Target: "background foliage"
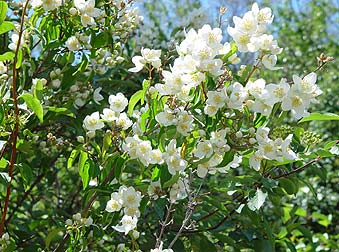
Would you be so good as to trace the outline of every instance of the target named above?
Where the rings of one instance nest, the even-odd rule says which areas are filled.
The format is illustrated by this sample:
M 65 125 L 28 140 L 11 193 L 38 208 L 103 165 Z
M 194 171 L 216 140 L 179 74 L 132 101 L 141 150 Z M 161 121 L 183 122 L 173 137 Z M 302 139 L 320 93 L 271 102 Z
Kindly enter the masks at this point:
M 70 5 L 68 1 L 57 10 L 47 12 L 41 7 L 33 11 L 28 11 L 29 21 L 27 28 L 35 36 L 25 36 L 25 42 L 18 54 L 19 61 L 17 87 L 19 93 L 20 119 L 16 161 L 14 169 L 10 202 L 5 229 L 10 236 L 10 242 L 5 251 L 64 251 L 60 245 L 64 241 L 66 251 L 119 251 L 118 244 L 127 241 L 110 227 L 119 217 L 102 211 L 111 193 L 119 188 L 113 183 L 105 184 L 105 177 L 113 166 L 120 167 L 125 163 L 124 156 L 112 156 L 103 167 L 99 167 L 99 160 L 92 161 L 90 175 L 95 180 L 84 183 L 79 174 L 83 143 L 76 137 L 85 135 L 82 125 L 84 117 L 105 107 L 95 102 L 94 90 L 102 86 L 101 94 L 106 102 L 110 94 L 122 92 L 128 97 L 143 88 L 143 80 L 148 78 L 147 73 L 137 75 L 129 73 L 127 69 L 132 67 L 131 58 L 139 54 L 142 47 L 169 49 L 168 63 L 172 63 L 175 52 L 174 41 L 183 40 L 183 28 L 199 28 L 205 23 L 218 26 L 218 5 L 228 7 L 224 28 L 231 24 L 233 15 L 242 15 L 248 8 L 249 1 L 215 2 L 213 8 L 207 5 L 205 1 L 153 1 L 137 3 L 144 18 L 143 24 L 124 21 L 124 8 L 107 1 L 96 1 L 96 6 L 102 4 L 109 19 L 95 29 L 84 28 L 79 16 L 69 14 Z M 234 173 L 235 179 L 209 177 L 198 201 L 200 211 L 192 216 L 196 229 L 203 231 L 194 233 L 186 232 L 173 248 L 176 251 L 285 251 L 339 251 L 338 198 L 339 160 L 322 152 L 324 158 L 298 174 L 279 181 L 279 188 L 274 181 L 251 174 L 246 175 Z M 275 18 L 273 33 L 284 51 L 279 57 L 278 65 L 284 65 L 283 70 L 261 72 L 257 75 L 275 83 L 283 76 L 307 73 L 316 69 L 316 57 L 322 52 L 337 59 L 339 54 L 337 37 L 339 5 L 335 0 L 315 1 L 285 1 L 281 3 L 262 1 L 274 10 Z M 8 97 L 13 76 L 8 69 L 1 76 L 1 92 L 0 113 L 2 150 L 4 154 L 0 162 L 0 186 L 1 210 L 5 202 L 11 147 L 6 145 L 16 122 L 13 100 Z M 337 121 L 331 121 L 297 124 L 286 118 L 279 132 L 295 132 L 300 138 L 300 143 L 312 153 L 318 153 L 328 139 L 336 140 Z M 138 245 L 144 252 L 154 248 L 156 240 L 153 233 L 159 230 L 159 220 L 165 218 L 168 201 L 160 199 L 146 206 L 146 199 L 142 204 L 145 216 L 154 222 L 141 221 L 139 229 L 144 231 L 138 241 Z M 336 62 L 326 66 L 319 74 L 318 82 L 324 92 L 320 102 L 312 111 L 338 113 L 338 76 Z M 98 196 L 90 212 L 95 224 L 90 230 L 83 227 L 73 232 L 70 240 L 64 240 L 66 231 L 65 221 L 85 209 L 86 216 L 88 202 L 94 195 Z M 256 212 L 246 209 L 239 215 L 233 211 L 238 208 L 245 193 L 249 192 L 252 197 L 259 186 L 272 191 L 263 208 Z M 1 61 L 6 65 L 12 64 L 14 55 L 8 49 L 14 32 L 1 32 L 0 55 Z M 9 10 L 3 19 L 0 11 L 0 22 L 20 22 L 23 5 L 15 1 L 8 1 Z M 185 214 L 186 200 L 173 214 L 174 225 L 167 230 L 168 242 L 173 239 Z M 87 35 L 82 42 L 82 50 L 75 52 L 66 49 L 65 42 L 77 32 Z M 117 168 L 113 177 L 125 176 L 139 165 L 131 160 L 123 172 Z M 126 177 L 128 183 L 137 185 L 140 190 L 146 191 L 147 187 L 142 178 Z M 105 147 L 93 144 L 90 148 L 102 154 Z M 253 59 L 241 54 L 242 64 L 248 64 Z M 45 78 L 48 83 L 34 82 L 35 78 Z M 193 187 L 199 187 L 199 181 L 193 181 Z M 237 188 L 236 182 L 245 186 L 241 189 Z M 97 187 L 91 187 L 92 183 L 102 183 Z M 301 163 L 290 168 L 299 167 Z

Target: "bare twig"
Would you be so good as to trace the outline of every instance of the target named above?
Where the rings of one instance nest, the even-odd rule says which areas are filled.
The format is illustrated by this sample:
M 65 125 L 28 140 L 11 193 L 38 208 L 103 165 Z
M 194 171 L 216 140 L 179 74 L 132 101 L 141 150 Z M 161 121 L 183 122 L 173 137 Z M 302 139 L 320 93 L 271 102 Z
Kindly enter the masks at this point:
M 161 244 L 161 240 L 166 227 L 173 222 L 171 221 L 169 221 L 170 216 L 172 212 L 172 207 L 173 203 L 171 201 L 167 209 L 167 212 L 165 218 L 163 222 L 160 222 L 161 228 L 160 233 L 159 231 L 159 235 L 156 240 L 156 248 L 159 248 Z

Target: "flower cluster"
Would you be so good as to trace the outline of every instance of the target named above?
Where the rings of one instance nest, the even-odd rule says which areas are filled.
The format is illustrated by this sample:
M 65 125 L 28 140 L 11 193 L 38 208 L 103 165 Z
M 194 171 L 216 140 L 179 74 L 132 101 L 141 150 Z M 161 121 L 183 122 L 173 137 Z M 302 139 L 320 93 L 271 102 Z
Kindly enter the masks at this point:
M 63 2 L 62 0 L 52 0 L 48 1 L 42 0 L 33 0 L 31 4 L 33 9 L 37 8 L 41 6 L 42 6 L 45 11 L 50 11 L 55 9 L 61 6 Z
M 159 113 L 155 116 L 156 121 L 161 125 L 164 126 L 168 126 L 175 125 L 178 132 L 184 136 L 187 136 L 190 131 L 194 128 L 194 120 L 192 115 L 187 111 L 182 106 L 177 108 L 171 109 L 167 106 L 165 104 L 164 111 Z
M 136 6 L 135 8 L 123 8 L 120 12 L 119 20 L 118 21 L 115 25 L 115 30 L 116 28 L 119 33 L 121 38 L 125 38 L 130 34 L 139 26 L 143 19 L 143 16 L 139 15 L 139 10 Z M 123 6 L 127 6 L 129 5 L 125 5 Z
M 140 213 L 139 209 L 141 198 L 141 193 L 137 191 L 132 187 L 121 186 L 118 191 L 111 194 L 111 199 L 107 202 L 105 211 L 110 212 L 115 212 L 119 211 L 124 207 L 124 215 L 121 221 L 121 225 L 112 226 L 117 232 L 123 232 L 127 234 L 132 230 L 136 228 L 138 217 L 140 217 Z
M 92 225 L 93 224 L 93 220 L 90 216 L 87 218 L 83 218 L 80 213 L 77 213 L 72 216 L 73 222 L 71 219 L 67 219 L 66 221 L 66 225 L 67 225 L 69 229 L 74 227 L 78 228 L 82 226 L 88 227 Z
M 94 26 L 95 25 L 95 21 L 94 18 L 96 18 L 102 15 L 101 9 L 95 8 L 95 0 L 74 0 L 74 6 L 76 7 L 77 11 L 76 15 L 77 14 L 80 14 L 81 18 L 81 22 L 84 27 L 90 26 Z
M 129 118 L 125 112 L 123 112 L 128 104 L 128 99 L 121 93 L 114 95 L 110 95 L 108 100 L 111 107 L 103 109 L 103 114 L 100 115 L 99 112 L 94 112 L 90 115 L 86 116 L 83 122 L 83 126 L 88 132 L 88 136 L 95 136 L 95 131 L 101 129 L 105 126 L 104 121 L 113 128 L 122 130 L 126 130 L 132 126 L 132 122 Z
M 271 9 L 267 7 L 259 10 L 258 4 L 254 3 L 251 11 L 246 12 L 242 18 L 235 16 L 233 17 L 233 21 L 236 27 L 228 27 L 227 31 L 234 40 L 240 52 L 255 52 L 259 50 L 263 52 L 262 62 L 265 67 L 272 70 L 279 69 L 274 66 L 278 60 L 276 55 L 281 53 L 282 49 L 278 47 L 276 39 L 275 41 L 272 35 L 266 34 L 266 25 L 272 23 L 274 17 Z
M 160 58 L 161 54 L 161 50 L 154 50 L 146 48 L 142 48 L 141 51 L 141 55 L 143 56 L 135 56 L 132 58 L 132 62 L 136 65 L 135 66 L 134 68 L 131 68 L 127 71 L 134 72 L 138 72 L 142 70 L 145 66 L 146 64 L 150 64 L 153 67 L 157 69 L 161 66 L 161 62 Z
M 290 85 L 285 79 L 281 79 L 280 83 L 276 84 L 272 83 L 266 85 L 266 81 L 262 79 L 247 82 L 246 86 L 241 85 L 239 82 L 235 82 L 229 86 L 213 91 L 208 91 L 206 104 L 204 110 L 205 114 L 212 116 L 216 114 L 218 110 L 225 107 L 225 106 L 232 109 L 243 110 L 245 105 L 252 111 L 266 116 L 270 115 L 275 104 L 280 103 L 283 111 L 291 111 L 296 120 L 309 115 L 308 110 L 311 103 L 315 103 L 318 101 L 315 98 L 321 94 L 322 92 L 316 84 L 316 74 L 313 72 L 302 78 L 295 75 L 293 77 L 293 84 Z
M 127 137 L 124 142 L 122 146 L 122 149 L 127 152 L 132 159 L 136 159 L 138 158 L 140 162 L 147 166 L 150 164 L 159 164 L 163 163 L 163 153 L 158 149 L 152 149 L 151 141 L 147 140 L 142 140 L 137 136 L 139 135 L 135 135 L 132 137 Z
M 261 161 L 265 159 L 266 160 L 274 160 L 280 162 L 284 161 L 284 159 L 289 160 L 296 160 L 297 156 L 290 147 L 290 144 L 292 140 L 293 134 L 288 135 L 285 139 L 279 138 L 273 140 L 269 138 L 269 133 L 270 129 L 266 127 L 261 127 L 257 129 L 256 136 L 257 144 L 258 142 L 257 150 L 251 157 L 249 160 L 249 163 L 252 168 L 259 171 L 261 167 Z
M 177 51 L 180 56 L 176 58 L 172 67 L 171 66 L 171 71 L 163 71 L 162 74 L 164 78 L 164 84 L 156 84 L 155 87 L 161 95 L 173 95 L 180 100 L 184 101 L 188 101 L 192 99 L 190 95 L 190 90 L 198 85 L 205 80 L 205 73 L 208 72 L 214 76 L 217 76 L 223 73 L 222 66 L 223 65 L 222 60 L 215 57 L 219 55 L 228 53 L 230 49 L 229 43 L 223 44 L 221 43 L 222 39 L 222 33 L 221 29 L 217 28 L 212 29 L 209 25 L 205 25 L 196 32 L 193 28 L 186 34 L 186 38 L 177 47 Z
M 10 243 L 10 238 L 8 233 L 4 233 L 0 238 L 0 247 L 1 251 L 6 251 L 6 249 Z

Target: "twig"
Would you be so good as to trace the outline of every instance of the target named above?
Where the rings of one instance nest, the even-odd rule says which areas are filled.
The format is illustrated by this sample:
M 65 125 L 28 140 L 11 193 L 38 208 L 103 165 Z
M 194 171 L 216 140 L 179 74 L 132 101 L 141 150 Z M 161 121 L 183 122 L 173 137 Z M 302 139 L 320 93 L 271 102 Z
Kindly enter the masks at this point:
M 213 226 L 205 229 L 189 230 L 185 231 L 185 233 L 191 234 L 215 230 L 216 229 L 222 225 L 226 220 L 234 214 L 235 214 L 238 207 L 236 207 L 228 214 L 216 224 Z M 287 177 L 293 174 L 297 173 L 301 171 L 312 164 L 319 161 L 321 158 L 319 155 L 318 157 L 295 169 L 287 173 L 283 174 L 273 177 L 274 180 L 281 178 Z M 219 209 L 217 209 L 199 219 L 200 220 L 206 219 L 207 218 L 213 215 L 219 211 Z M 249 198 L 246 195 L 241 201 L 238 205 L 241 206 L 242 204 L 246 204 Z M 262 183 L 258 184 L 255 181 L 254 185 L 256 188 L 260 188 L 264 185 Z M 269 173 L 265 173 L 264 177 L 269 177 Z
M 200 192 L 202 185 L 204 181 L 200 184 L 200 185 L 194 197 L 191 197 L 193 196 L 189 194 L 188 190 L 185 185 L 185 187 L 186 191 L 189 197 L 189 200 L 187 205 L 187 209 L 185 215 L 185 217 L 179 230 L 174 238 L 168 247 L 168 249 L 171 249 L 186 227 L 187 222 L 190 220 L 197 205 L 197 204 L 196 200 Z M 193 178 L 192 174 L 192 170 L 190 170 L 190 185 L 191 183 Z
M 156 248 L 159 248 L 161 244 L 161 239 L 165 230 L 166 226 L 170 223 L 169 220 L 170 215 L 172 211 L 172 207 L 173 203 L 171 202 L 170 202 L 165 218 L 163 222 L 160 222 L 161 228 L 160 233 L 159 231 L 159 235 L 156 240 Z
M 277 180 L 275 179 L 283 178 L 287 177 L 304 169 L 310 165 L 314 163 L 319 161 L 321 158 L 319 155 L 318 157 L 299 167 L 287 173 L 282 174 L 277 176 L 273 178 L 273 179 Z
M 259 69 L 259 66 L 263 57 L 264 56 L 260 56 L 257 63 L 254 65 L 251 71 L 247 77 L 244 84 L 246 84 L 257 69 Z
M 12 132 L 12 140 L 13 138 L 12 146 L 10 162 L 9 168 L 9 172 L 8 172 L 10 179 L 6 192 L 6 196 L 1 220 L 0 229 L 0 236 L 2 236 L 5 224 L 6 216 L 8 208 L 11 191 L 11 187 L 13 176 L 13 171 L 15 163 L 17 150 L 17 139 L 19 131 L 19 110 L 18 106 L 17 87 L 17 71 L 16 67 L 23 31 L 23 27 L 26 10 L 28 6 L 29 0 L 27 0 L 23 9 L 20 24 L 20 28 L 18 36 L 18 40 L 14 58 L 13 61 L 13 75 L 12 88 L 13 98 L 15 117 L 15 123 L 14 128 Z

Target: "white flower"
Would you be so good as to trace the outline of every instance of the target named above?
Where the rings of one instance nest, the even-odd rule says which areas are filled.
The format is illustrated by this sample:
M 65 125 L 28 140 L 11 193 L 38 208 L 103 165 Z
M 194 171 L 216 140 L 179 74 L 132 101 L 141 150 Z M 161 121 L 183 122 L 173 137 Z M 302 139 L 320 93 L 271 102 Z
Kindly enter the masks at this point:
M 231 90 L 231 94 L 227 100 L 227 104 L 229 108 L 238 109 L 242 109 L 244 103 L 248 96 L 248 94 L 247 89 L 237 82 L 235 82 L 235 83 L 229 86 L 228 89 L 230 92 Z
M 93 224 L 93 220 L 90 216 L 84 221 L 84 225 L 87 227 L 91 226 Z
M 259 23 L 268 24 L 272 23 L 274 16 L 273 14 L 272 16 L 272 11 L 271 9 L 267 7 L 260 10 L 259 11 L 259 7 L 257 3 L 254 3 L 252 6 L 252 11 L 253 13 L 256 17 Z
M 124 215 L 121 221 L 122 225 L 118 226 L 112 226 L 112 228 L 119 232 L 125 233 L 126 236 L 129 232 L 130 231 L 136 228 L 137 222 L 138 220 L 136 216 L 130 217 L 132 216 Z
M 132 59 L 133 64 L 134 62 L 135 67 L 133 68 L 128 69 L 128 71 L 133 72 L 137 72 L 141 71 L 146 63 L 146 60 L 141 56 L 134 56 Z
M 133 207 L 138 208 L 140 204 L 141 198 L 141 193 L 137 191 L 132 187 L 128 187 L 127 189 L 122 192 L 122 194 L 123 206 L 129 208 L 129 207 Z
M 141 55 L 143 56 L 135 56 L 132 58 L 132 62 L 136 65 L 134 66 L 136 67 L 128 69 L 128 71 L 133 72 L 138 72 L 148 63 L 152 65 L 153 67 L 158 69 L 161 65 L 161 61 L 160 58 L 161 54 L 161 50 L 154 50 L 146 48 L 142 48 L 141 51 Z
M 249 100 L 248 100 L 246 104 L 247 104 L 248 108 L 252 111 L 257 113 L 261 113 L 262 115 L 267 116 L 271 114 L 273 107 L 273 105 L 266 103 L 266 100 L 264 100 L 256 99 L 255 101 Z
M 146 48 L 143 48 L 141 51 L 141 53 L 143 57 L 147 63 L 151 63 L 152 66 L 156 68 L 159 68 L 161 66 L 161 62 L 160 58 L 161 54 L 161 50 L 154 50 Z
M 259 144 L 263 144 L 267 142 L 269 139 L 268 135 L 270 130 L 268 127 L 260 127 L 257 129 L 256 136 L 256 140 L 257 140 Z
M 226 94 L 224 92 L 220 91 L 208 91 L 207 94 L 207 98 L 208 98 L 206 102 L 207 104 L 218 108 L 222 108 L 225 104 L 226 100 Z
M 259 79 L 255 81 L 254 82 L 250 81 L 246 84 L 246 88 L 251 95 L 258 99 L 262 99 L 267 92 L 266 88 L 265 90 L 266 81 L 263 79 Z
M 71 51 L 75 51 L 80 49 L 81 46 L 79 41 L 78 40 L 75 36 L 72 36 L 68 38 L 65 44 L 67 48 Z
M 220 43 L 222 39 L 222 32 L 220 28 L 211 28 L 210 25 L 205 25 L 200 29 L 198 31 L 198 37 L 199 35 L 202 39 L 202 40 L 206 42 L 208 46 L 218 51 L 224 46 Z
M 265 103 L 273 105 L 278 102 L 281 102 L 283 99 L 287 94 L 290 88 L 290 86 L 287 82 L 286 79 L 281 79 L 280 83 L 278 84 L 270 84 L 266 85 L 265 89 L 267 90 L 267 97 L 265 97 Z
M 297 75 L 293 75 L 293 81 L 295 85 L 295 88 L 301 92 L 306 94 L 310 94 L 312 96 L 317 96 L 322 93 L 321 92 L 316 84 L 317 77 L 316 73 L 313 72 L 307 75 L 303 78 L 298 77 Z
M 228 60 L 230 63 L 236 65 L 234 64 L 239 64 L 241 60 L 240 59 L 237 55 L 236 53 L 232 54 L 228 59 Z
M 213 152 L 213 148 L 211 142 L 207 140 L 198 143 L 196 148 L 193 153 L 195 157 L 202 158 L 207 157 L 207 158 L 211 156 Z
M 13 51 L 16 51 L 18 43 L 19 43 L 19 48 L 21 48 L 24 44 L 24 36 L 22 35 L 20 40 L 20 44 L 19 41 L 19 35 L 17 33 L 13 33 L 11 36 L 11 38 L 12 42 L 8 45 L 8 48 Z
M 309 106 L 311 97 L 310 97 L 303 93 L 299 91 L 295 85 L 293 85 L 290 89 L 285 97 L 283 98 L 281 106 L 284 111 L 288 111 L 291 110 L 293 116 L 297 119 L 299 119 L 305 116 L 307 116 L 310 114 L 306 111 Z
M 151 184 L 148 187 L 148 188 L 147 192 L 150 197 L 155 200 L 158 199 L 158 195 L 161 190 L 161 187 L 160 180 L 157 181 L 149 183 Z
M 272 160 L 276 160 L 278 157 L 278 146 L 277 146 L 275 141 L 273 141 L 270 139 L 269 139 L 264 143 L 259 145 L 259 150 L 263 153 L 263 157 L 266 159 Z
M 132 206 L 128 206 L 130 207 L 125 207 L 124 210 L 124 214 L 129 216 L 133 216 L 131 217 L 135 216 L 139 218 L 140 216 L 140 212 L 138 208 L 139 207 Z
M 99 105 L 101 100 L 105 99 L 104 98 L 100 93 L 100 91 L 103 89 L 100 87 L 98 88 L 96 88 L 93 93 L 93 98 L 94 102 L 98 104 Z
M 37 8 L 41 6 L 43 6 L 44 10 L 47 11 L 52 10 L 61 6 L 62 2 L 62 0 L 33 0 L 31 4 L 33 9 Z
M 204 113 L 209 116 L 211 117 L 215 115 L 218 111 L 218 107 L 207 104 L 206 105 L 204 108 Z
M 114 191 L 111 195 L 111 199 L 107 202 L 105 211 L 106 210 L 108 212 L 113 212 L 120 211 L 120 210 L 122 206 L 123 202 L 119 193 L 115 192 Z
M 116 112 L 121 112 L 125 109 L 128 104 L 128 101 L 126 97 L 121 93 L 117 93 L 116 95 L 110 95 L 109 98 L 110 109 Z
M 95 25 L 95 21 L 94 18 L 85 13 L 83 14 L 81 14 L 81 22 L 84 27 L 91 26 Z
M 99 112 L 95 112 L 90 115 L 87 115 L 84 120 L 83 125 L 84 128 L 89 131 L 94 131 L 100 129 L 104 127 L 104 123 L 100 121 L 100 119 Z
M 292 140 L 293 135 L 291 133 L 283 142 L 281 146 L 282 155 L 287 159 L 290 160 L 296 160 L 297 158 L 297 156 L 290 147 L 290 144 Z
M 247 11 L 243 17 L 244 18 L 240 18 L 236 16 L 233 17 L 233 21 L 235 25 L 235 28 L 239 31 L 246 34 L 254 34 L 257 32 L 258 28 L 258 22 L 255 15 L 251 11 Z
M 176 153 L 170 156 L 166 159 L 166 163 L 168 167 L 168 170 L 170 174 L 174 175 L 178 172 L 180 172 L 184 170 L 187 167 L 188 163 L 187 161 L 181 158 L 180 154 Z
M 282 67 L 275 67 L 277 60 L 277 56 L 275 55 L 264 55 L 262 59 L 262 62 L 265 67 L 270 70 L 275 70 L 282 69 Z
M 212 144 L 218 148 L 220 148 L 224 147 L 227 143 L 226 137 L 227 131 L 225 129 L 221 129 L 221 130 L 213 132 L 211 132 L 211 137 L 210 141 Z
M 80 11 L 80 13 L 88 15 L 90 17 L 96 17 L 100 16 L 100 9 L 96 8 L 95 7 L 95 0 L 74 0 L 74 4 L 76 8 Z
M 103 110 L 103 114 L 101 114 L 101 118 L 105 121 L 108 122 L 112 122 L 116 120 L 117 120 L 117 112 L 114 111 L 110 109 L 106 108 L 104 109 Z
M 119 117 L 116 120 L 116 125 L 120 127 L 124 130 L 126 130 L 131 127 L 133 123 L 128 117 L 126 113 L 120 113 Z
M 0 75 L 1 75 L 7 72 L 7 68 L 4 64 L 4 63 L 0 61 Z
M 164 111 L 159 113 L 155 116 L 156 121 L 161 125 L 166 126 L 175 125 L 177 120 L 176 120 L 175 116 L 171 110 L 166 107 L 165 107 Z
M 261 167 L 261 161 L 264 159 L 263 154 L 261 151 L 257 151 L 250 157 L 249 162 L 250 168 L 251 166 L 254 170 L 259 171 Z
M 148 166 L 150 161 L 149 153 L 153 150 L 152 149 L 151 142 L 148 140 L 144 141 L 139 142 L 135 149 L 136 155 L 142 163 L 146 166 Z
M 162 152 L 158 149 L 154 149 L 156 150 L 152 150 L 149 154 L 149 162 L 152 164 L 162 164 L 164 162 Z

